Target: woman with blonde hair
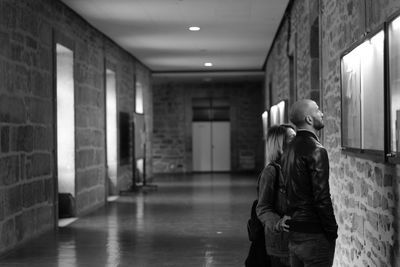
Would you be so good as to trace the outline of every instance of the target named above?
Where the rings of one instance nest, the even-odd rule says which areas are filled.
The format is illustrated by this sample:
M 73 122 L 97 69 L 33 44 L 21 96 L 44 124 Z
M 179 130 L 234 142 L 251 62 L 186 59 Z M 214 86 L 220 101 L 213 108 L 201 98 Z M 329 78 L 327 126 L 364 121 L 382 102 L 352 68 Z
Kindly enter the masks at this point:
M 282 175 L 280 163 L 281 157 L 286 146 L 296 134 L 293 127 L 289 125 L 270 126 L 267 134 L 266 145 L 266 165 L 263 170 L 259 182 L 259 189 L 258 202 L 256 210 L 257 216 L 264 226 L 265 242 L 267 253 L 271 259 L 271 266 L 276 267 L 285 266 L 289 266 L 288 235 L 289 227 L 287 222 L 290 218 L 285 216 L 286 210 L 286 203 L 285 180 Z

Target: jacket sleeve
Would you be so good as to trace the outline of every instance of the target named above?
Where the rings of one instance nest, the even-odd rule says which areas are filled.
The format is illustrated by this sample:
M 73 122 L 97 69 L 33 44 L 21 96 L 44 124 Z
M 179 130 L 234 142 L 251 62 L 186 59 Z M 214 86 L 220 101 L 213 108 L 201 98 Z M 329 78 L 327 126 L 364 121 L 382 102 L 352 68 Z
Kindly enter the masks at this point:
M 263 223 L 264 227 L 267 227 L 273 230 L 275 225 L 281 217 L 278 214 L 274 212 L 274 207 L 273 203 L 274 199 L 274 193 L 276 178 L 276 171 L 274 166 L 268 164 L 264 169 L 261 175 L 259 183 L 259 187 L 258 202 L 256 209 L 257 215 L 260 221 Z
M 314 204 L 318 215 L 320 219 L 326 235 L 328 239 L 332 240 L 337 238 L 337 232 L 338 228 L 334 214 L 331 198 L 329 184 L 329 161 L 328 157 L 327 152 L 323 147 L 317 147 L 314 152 L 312 156 L 310 169 L 311 171 L 312 187 L 314 200 Z

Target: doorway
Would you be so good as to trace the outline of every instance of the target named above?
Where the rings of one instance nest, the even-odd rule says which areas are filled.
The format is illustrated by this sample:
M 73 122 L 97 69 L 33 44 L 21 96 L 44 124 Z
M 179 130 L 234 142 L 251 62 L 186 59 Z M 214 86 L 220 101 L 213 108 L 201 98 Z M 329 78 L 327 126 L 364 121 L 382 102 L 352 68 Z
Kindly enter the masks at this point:
M 214 171 L 230 171 L 230 122 L 192 122 L 193 142 L 193 171 L 201 172 Z
M 230 102 L 228 98 L 214 97 L 209 98 L 193 98 L 192 101 L 193 112 L 192 127 L 192 149 L 193 153 L 192 160 L 193 171 L 198 172 L 231 171 L 230 134 Z

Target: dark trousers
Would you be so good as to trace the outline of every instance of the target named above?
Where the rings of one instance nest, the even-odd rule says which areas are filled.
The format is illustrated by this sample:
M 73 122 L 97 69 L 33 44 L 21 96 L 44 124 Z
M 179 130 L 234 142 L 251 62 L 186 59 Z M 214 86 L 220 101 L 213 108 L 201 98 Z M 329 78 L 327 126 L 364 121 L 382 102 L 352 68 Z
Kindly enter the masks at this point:
M 270 256 L 270 259 L 271 267 L 290 267 L 289 260 L 287 257 L 283 258 L 274 256 Z
M 324 234 L 320 233 L 305 233 L 291 232 L 289 235 L 289 245 L 290 261 L 291 267 L 328 267 L 332 266 L 334 257 L 335 247 L 335 240 L 330 241 L 326 238 Z

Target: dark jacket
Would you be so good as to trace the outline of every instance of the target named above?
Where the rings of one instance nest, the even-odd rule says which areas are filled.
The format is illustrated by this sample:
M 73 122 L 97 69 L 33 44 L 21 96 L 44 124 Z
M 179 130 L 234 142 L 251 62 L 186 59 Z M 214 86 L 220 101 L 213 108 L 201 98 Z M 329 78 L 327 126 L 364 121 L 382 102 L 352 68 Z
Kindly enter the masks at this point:
M 257 216 L 264 226 L 265 241 L 267 253 L 274 256 L 281 257 L 289 257 L 288 244 L 288 234 L 284 232 L 278 232 L 273 229 L 275 225 L 286 212 L 286 198 L 282 199 L 282 196 L 285 196 L 285 182 L 282 175 L 280 165 L 276 163 L 270 163 L 262 171 L 259 182 L 258 197 L 258 203 L 256 208 Z
M 324 233 L 328 239 L 333 240 L 337 238 L 337 231 L 338 227 L 334 215 L 329 186 L 329 161 L 327 152 L 313 132 L 303 130 L 298 130 L 297 135 L 288 146 L 282 158 L 282 170 L 287 182 L 287 214 L 293 218 L 290 224 L 290 231 L 309 233 Z

